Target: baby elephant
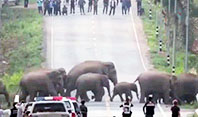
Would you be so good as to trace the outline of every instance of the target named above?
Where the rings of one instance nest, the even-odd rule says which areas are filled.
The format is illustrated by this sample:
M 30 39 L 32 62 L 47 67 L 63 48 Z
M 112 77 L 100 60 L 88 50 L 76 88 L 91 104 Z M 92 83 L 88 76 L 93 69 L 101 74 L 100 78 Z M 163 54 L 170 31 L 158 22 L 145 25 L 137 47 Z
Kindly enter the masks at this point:
M 113 95 L 111 99 L 109 100 L 113 101 L 113 98 L 117 95 L 119 95 L 121 100 L 121 101 L 125 101 L 124 100 L 122 96 L 123 93 L 124 95 L 125 93 L 126 97 L 130 97 L 132 100 L 133 98 L 131 91 L 132 91 L 136 92 L 137 97 L 139 100 L 138 92 L 137 92 L 137 88 L 136 84 L 132 83 L 125 82 L 121 82 L 117 84 L 116 84 L 113 91 Z
M 77 100 L 80 95 L 80 98 L 86 101 L 89 101 L 89 99 L 86 93 L 88 91 L 92 91 L 94 95 L 95 99 L 95 101 L 102 101 L 102 97 L 104 96 L 104 88 L 102 87 L 106 87 L 108 91 L 109 97 L 111 98 L 110 92 L 110 88 L 109 81 L 108 77 L 105 75 L 94 73 L 88 73 L 84 74 L 80 76 L 79 77 L 76 82 L 77 91 L 76 96 Z

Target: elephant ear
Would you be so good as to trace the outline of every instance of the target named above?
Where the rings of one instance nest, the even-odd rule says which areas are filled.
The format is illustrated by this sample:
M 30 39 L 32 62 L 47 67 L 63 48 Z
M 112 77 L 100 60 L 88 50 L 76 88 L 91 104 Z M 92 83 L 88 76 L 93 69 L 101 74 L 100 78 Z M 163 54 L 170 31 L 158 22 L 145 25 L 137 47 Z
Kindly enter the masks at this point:
M 111 62 L 103 62 L 103 63 L 105 67 L 103 70 L 104 74 L 109 75 L 109 73 L 114 72 L 112 70 L 116 69 L 115 68 L 114 64 Z
M 55 70 L 52 71 L 47 74 L 50 79 L 54 79 L 61 73 L 59 71 Z
M 111 69 L 115 68 L 114 64 L 111 62 L 103 62 L 103 64 L 107 67 Z

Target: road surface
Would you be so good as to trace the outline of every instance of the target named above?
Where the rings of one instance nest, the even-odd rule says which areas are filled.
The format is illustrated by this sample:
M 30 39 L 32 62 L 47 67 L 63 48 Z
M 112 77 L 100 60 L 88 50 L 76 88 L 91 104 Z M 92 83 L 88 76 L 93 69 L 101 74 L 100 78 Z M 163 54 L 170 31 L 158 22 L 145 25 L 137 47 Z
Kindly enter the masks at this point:
M 99 1 L 99 15 L 92 15 L 92 13 L 86 13 L 86 15 L 80 15 L 79 8 L 76 9 L 77 13 L 73 15 L 63 16 L 51 16 L 53 17 L 45 16 L 45 31 L 47 46 L 47 66 L 53 68 L 58 68 L 63 67 L 68 72 L 73 66 L 86 60 L 91 60 L 110 61 L 114 63 L 116 67 L 119 82 L 123 81 L 132 82 L 136 79 L 138 75 L 148 69 L 148 64 L 146 54 L 147 49 L 144 44 L 146 43 L 140 18 L 136 16 L 135 6 L 136 4 L 134 0 L 132 3 L 133 6 L 131 15 L 121 15 L 121 3 L 116 9 L 116 16 L 102 15 L 102 1 Z M 91 117 L 121 117 L 122 109 L 118 107 L 123 103 L 121 103 L 119 97 L 115 97 L 114 102 L 109 102 L 109 99 L 107 95 L 105 95 L 102 102 L 97 103 L 92 101 L 86 104 L 89 110 L 88 116 Z M 132 109 L 133 115 L 135 117 L 144 117 L 142 110 L 143 104 L 139 104 L 137 99 L 133 92 L 134 98 L 133 100 L 134 106 Z M 166 116 L 170 116 L 169 107 L 163 105 L 162 107 L 165 112 L 164 114 L 157 105 L 155 111 L 155 117 Z M 93 95 L 89 91 L 89 96 Z M 187 113 L 183 113 L 184 117 L 185 117 Z M 111 83 L 111 91 L 113 87 Z M 87 5 L 85 10 L 87 12 Z M 73 94 L 74 97 L 74 91 Z

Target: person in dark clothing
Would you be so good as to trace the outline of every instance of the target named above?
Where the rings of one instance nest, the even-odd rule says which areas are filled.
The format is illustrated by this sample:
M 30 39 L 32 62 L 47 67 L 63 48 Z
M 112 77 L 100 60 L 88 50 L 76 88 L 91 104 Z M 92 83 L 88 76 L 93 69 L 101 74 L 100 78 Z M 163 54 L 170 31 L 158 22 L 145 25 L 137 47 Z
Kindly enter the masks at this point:
M 180 117 L 180 108 L 178 106 L 178 101 L 177 100 L 173 100 L 173 106 L 171 108 L 172 113 L 172 117 Z
M 57 0 L 53 0 L 53 4 L 52 2 L 53 6 L 53 14 L 56 15 L 57 15 Z
M 24 0 L 24 8 L 27 8 L 29 3 L 29 0 Z
M 70 7 L 70 14 L 73 14 L 71 13 L 75 14 L 75 0 L 71 0 Z
M 64 7 L 62 9 L 62 15 L 66 14 L 67 16 L 67 8 L 65 4 Z
M 116 2 L 115 0 L 111 0 L 110 3 L 110 10 L 109 15 L 111 15 L 112 11 L 114 16 L 115 14 Z
M 137 4 L 137 15 L 141 15 L 142 4 L 142 0 L 136 0 Z
M 85 105 L 85 101 L 83 100 L 81 101 L 80 110 L 82 114 L 82 117 L 87 117 L 87 114 L 88 110 L 86 106 Z
M 18 108 L 17 110 L 16 105 L 18 103 L 14 102 L 13 104 L 13 108 L 11 109 L 9 110 L 11 110 L 11 114 L 10 117 L 17 117 Z
M 56 15 L 59 15 L 57 14 L 61 15 L 61 0 L 57 0 L 56 5 Z
M 49 0 L 44 0 L 44 14 L 45 16 L 47 11 L 49 16 L 50 13 L 49 12 Z
M 106 13 L 107 15 L 108 10 L 109 0 L 103 0 L 104 7 L 103 8 L 103 14 Z
M 126 0 L 126 7 L 129 15 L 130 11 L 131 5 L 131 0 Z
M 98 14 L 98 0 L 93 0 L 94 11 L 93 14 L 96 15 Z
M 148 100 L 143 107 L 143 111 L 145 115 L 145 117 L 153 117 L 154 113 L 155 105 L 153 101 L 152 102 L 152 97 L 150 96 L 149 95 Z M 146 107 L 146 111 L 145 113 L 145 109 Z
M 128 97 L 127 99 L 126 97 L 126 102 L 125 100 L 124 104 L 123 104 L 119 107 L 123 107 L 123 111 L 122 116 L 125 117 L 131 117 L 132 114 L 131 107 L 133 107 L 133 105 Z
M 93 1 L 91 0 L 89 0 L 88 5 L 88 12 L 91 12 L 92 10 Z
M 82 14 L 85 15 L 84 8 L 84 4 L 86 3 L 85 0 L 79 0 L 78 3 L 79 7 L 80 5 L 80 10 L 81 16 Z
M 122 0 L 122 16 L 123 14 L 126 15 L 127 9 L 127 4 L 126 6 L 127 2 L 126 0 Z

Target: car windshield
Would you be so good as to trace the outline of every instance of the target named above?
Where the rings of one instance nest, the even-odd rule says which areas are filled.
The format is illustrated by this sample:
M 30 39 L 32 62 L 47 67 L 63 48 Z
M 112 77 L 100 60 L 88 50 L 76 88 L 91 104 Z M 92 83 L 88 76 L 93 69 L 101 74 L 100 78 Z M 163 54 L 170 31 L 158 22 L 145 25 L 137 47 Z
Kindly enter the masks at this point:
M 67 108 L 71 108 L 71 105 L 69 101 L 64 101 L 66 105 Z
M 33 113 L 42 112 L 65 112 L 66 111 L 63 104 L 61 103 L 41 103 L 39 104 L 35 104 L 33 111 Z

